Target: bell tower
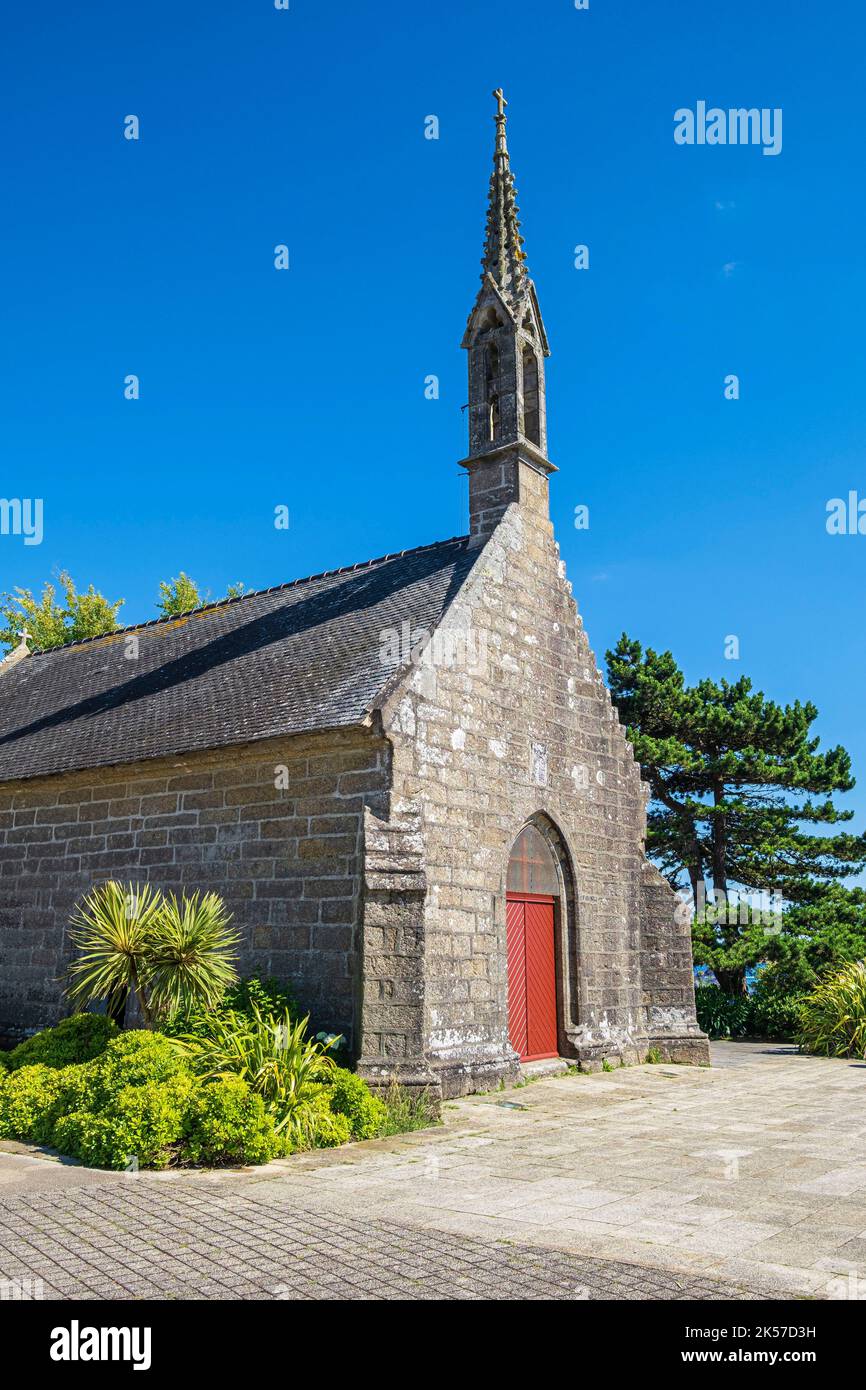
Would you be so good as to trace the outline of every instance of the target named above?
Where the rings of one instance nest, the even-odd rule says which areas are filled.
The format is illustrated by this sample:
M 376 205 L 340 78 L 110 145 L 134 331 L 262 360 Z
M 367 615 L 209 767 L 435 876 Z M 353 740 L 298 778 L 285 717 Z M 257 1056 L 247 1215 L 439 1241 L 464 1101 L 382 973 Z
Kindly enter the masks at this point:
M 493 171 L 490 180 L 481 284 L 461 345 L 468 351 L 469 401 L 469 455 L 461 461 L 470 478 L 470 535 L 475 544 L 485 541 L 511 502 L 519 502 L 548 517 L 548 476 L 556 467 L 548 460 L 544 360 L 550 352 L 533 282 L 528 276 L 506 136 L 505 100 L 501 87 L 493 93 L 497 103 Z

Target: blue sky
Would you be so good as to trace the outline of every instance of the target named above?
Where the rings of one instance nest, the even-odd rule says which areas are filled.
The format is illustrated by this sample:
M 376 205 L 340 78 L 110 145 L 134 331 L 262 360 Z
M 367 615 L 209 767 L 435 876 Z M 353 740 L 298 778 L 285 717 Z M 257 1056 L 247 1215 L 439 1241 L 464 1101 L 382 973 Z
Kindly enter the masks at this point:
M 824 743 L 844 742 L 856 758 L 858 829 L 866 811 L 863 602 L 866 537 L 826 534 L 826 500 L 866 489 L 864 392 L 866 254 L 861 65 L 865 23 L 856 3 L 732 0 L 724 6 L 593 1 L 581 12 L 568 0 L 462 0 L 436 4 L 293 0 L 287 13 L 262 0 L 90 4 L 15 7 L 6 20 L 1 70 L 7 153 L 4 223 L 5 330 L 0 341 L 4 495 L 45 498 L 45 541 L 37 548 L 0 536 L 0 587 L 38 586 L 59 566 L 125 601 L 123 622 L 153 616 L 158 581 L 185 569 L 217 597 L 238 578 L 254 588 L 466 531 L 464 356 L 458 345 L 476 291 L 493 133 L 491 88 L 503 84 L 529 262 L 552 346 L 547 382 L 553 517 L 574 590 L 599 659 L 622 630 L 676 654 L 690 679 L 745 673 L 776 699 L 814 699 Z M 672 138 L 676 108 L 709 105 L 783 108 L 783 152 L 773 159 L 754 147 L 678 147 Z M 573 269 L 575 244 L 590 245 L 590 271 Z M 275 244 L 290 246 L 291 270 L 274 271 Z M 141 400 L 123 400 L 127 373 L 141 377 Z M 141 140 L 123 139 L 125 115 L 140 116 Z M 723 659 L 726 635 L 740 637 L 741 661 Z M 740 376 L 741 399 L 724 400 L 726 374 Z M 574 530 L 575 505 L 590 506 L 590 530 Z M 275 505 L 290 507 L 290 530 L 273 529 Z M 424 377 L 440 376 L 440 400 L 425 400 Z M 424 140 L 424 117 L 439 117 L 440 139 Z

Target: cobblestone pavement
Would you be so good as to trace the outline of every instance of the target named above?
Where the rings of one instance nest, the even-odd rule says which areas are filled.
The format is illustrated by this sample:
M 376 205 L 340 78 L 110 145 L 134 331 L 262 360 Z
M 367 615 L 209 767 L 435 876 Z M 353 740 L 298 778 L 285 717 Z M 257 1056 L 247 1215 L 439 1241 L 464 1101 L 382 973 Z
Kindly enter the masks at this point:
M 217 1188 L 153 1186 L 131 1181 L 102 1188 L 81 1188 L 0 1202 L 0 1278 L 17 1282 L 8 1289 L 51 1299 L 216 1299 L 543 1300 L 743 1299 L 754 1296 L 716 1281 L 572 1255 L 553 1250 L 461 1236 L 382 1221 L 328 1215 Z
M 866 1286 L 866 1063 L 801 1056 L 784 1044 L 713 1044 L 713 1068 L 644 1065 L 607 1073 L 545 1077 L 521 1088 L 447 1103 L 440 1128 L 286 1158 L 262 1168 L 238 1171 L 113 1174 L 83 1168 L 4 1141 L 0 1145 L 0 1279 L 40 1278 L 48 1296 L 212 1297 L 621 1298 L 865 1298 Z

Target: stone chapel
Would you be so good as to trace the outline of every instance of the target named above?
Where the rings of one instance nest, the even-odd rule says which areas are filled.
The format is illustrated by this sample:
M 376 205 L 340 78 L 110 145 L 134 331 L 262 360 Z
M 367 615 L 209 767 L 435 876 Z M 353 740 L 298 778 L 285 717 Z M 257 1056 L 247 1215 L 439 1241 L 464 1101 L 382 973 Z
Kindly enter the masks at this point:
M 641 1062 L 652 1047 L 665 1059 L 705 1063 L 709 1049 L 695 1017 L 689 914 L 644 853 L 646 788 L 589 646 L 549 519 L 545 360 L 551 351 L 523 248 L 506 136 L 505 101 L 499 91 L 480 289 L 467 322 L 469 534 L 305 578 L 82 642 L 31 654 L 25 641 L 0 664 L 0 1033 L 10 1042 L 63 1016 L 69 914 L 78 897 L 106 878 L 223 894 L 244 939 L 239 969 L 288 980 L 315 1027 L 344 1032 L 359 1071 L 372 1082 L 401 1081 L 453 1096 L 516 1078 L 522 1061 L 560 1057 L 594 1069 L 606 1059 Z

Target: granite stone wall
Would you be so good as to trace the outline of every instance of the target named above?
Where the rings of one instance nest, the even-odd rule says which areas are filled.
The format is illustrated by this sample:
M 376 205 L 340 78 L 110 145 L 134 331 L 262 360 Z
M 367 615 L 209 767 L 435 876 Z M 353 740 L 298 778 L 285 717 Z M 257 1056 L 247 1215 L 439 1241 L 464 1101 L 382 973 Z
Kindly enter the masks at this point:
M 591 1068 L 607 1058 L 641 1061 L 653 1046 L 665 1057 L 705 1062 L 708 1046 L 695 1021 L 689 934 L 677 898 L 643 856 L 646 787 L 598 671 L 547 518 L 547 477 L 516 456 L 493 518 L 486 476 L 469 476 L 475 508 L 495 528 L 420 661 L 398 680 L 369 726 L 0 785 L 0 1034 L 11 1039 L 55 1021 L 63 1013 L 62 974 L 70 958 L 68 920 L 76 899 L 105 878 L 150 882 L 167 891 L 213 889 L 224 895 L 242 935 L 240 968 L 288 980 L 316 1026 L 346 1033 L 364 1075 L 382 1084 L 393 1078 L 453 1095 L 517 1075 L 517 1059 L 507 1037 L 506 867 L 514 839 L 530 819 L 546 838 L 561 873 L 555 925 L 559 1051 Z
M 564 572 L 547 513 L 547 479 L 519 462 L 520 501 L 508 506 L 443 624 L 439 640 L 383 711 L 384 730 L 394 745 L 394 803 L 417 806 L 427 886 L 423 905 L 424 1055 L 449 1095 L 513 1074 L 516 1060 L 508 1040 L 504 880 L 510 848 L 524 823 L 535 818 L 560 862 L 562 881 L 557 942 L 560 1052 L 591 1068 L 607 1057 L 642 1060 L 658 1035 L 672 1056 L 679 1040 L 691 1060 L 706 1060 L 706 1044 L 695 1022 L 688 939 L 674 921 L 677 899 L 663 880 L 646 884 L 644 850 L 646 788 L 599 672 Z
M 60 978 L 71 954 L 67 926 L 73 904 L 90 886 L 110 878 L 148 882 L 169 891 L 217 890 L 224 897 L 242 934 L 241 971 L 272 974 L 290 982 L 317 1026 L 339 1030 L 354 1038 L 360 1001 L 359 930 L 365 807 L 386 810 L 390 752 L 384 741 L 362 731 L 265 741 L 237 748 L 0 786 L 0 1033 L 11 1039 L 54 1022 L 64 1012 Z

